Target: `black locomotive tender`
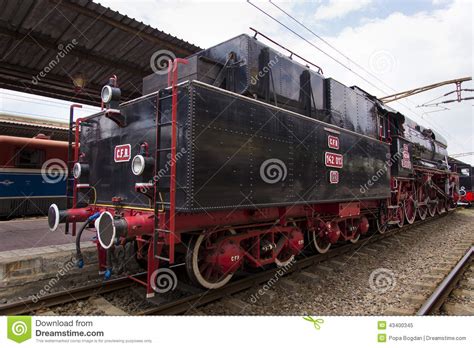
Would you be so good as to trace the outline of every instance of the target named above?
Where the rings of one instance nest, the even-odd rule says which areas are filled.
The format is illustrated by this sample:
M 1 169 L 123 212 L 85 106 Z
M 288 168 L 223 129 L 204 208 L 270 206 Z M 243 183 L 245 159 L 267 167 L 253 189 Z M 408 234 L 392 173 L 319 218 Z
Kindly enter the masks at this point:
M 440 135 L 415 123 L 357 87 L 347 87 L 339 82 L 296 62 L 248 35 L 241 35 L 182 60 L 174 60 L 167 74 L 152 74 L 143 80 L 143 97 L 118 105 L 120 91 L 114 78 L 104 88 L 102 98 L 108 109 L 82 120 L 80 140 L 81 157 L 74 169 L 78 204 L 65 212 L 51 206 L 49 220 L 51 228 L 59 222 L 85 222 L 80 231 L 100 214 L 95 224 L 98 235 L 99 268 L 108 275 L 120 268 L 120 249 L 133 250 L 148 270 L 147 295 L 152 297 L 158 270 L 181 260 L 185 262 L 188 275 L 193 282 L 207 288 L 217 288 L 226 284 L 239 270 L 275 264 L 281 266 L 290 264 L 297 255 L 312 248 L 325 253 L 337 241 L 357 241 L 372 226 L 383 234 L 390 225 L 401 226 L 454 207 L 457 197 L 458 176 L 447 169 L 446 142 Z

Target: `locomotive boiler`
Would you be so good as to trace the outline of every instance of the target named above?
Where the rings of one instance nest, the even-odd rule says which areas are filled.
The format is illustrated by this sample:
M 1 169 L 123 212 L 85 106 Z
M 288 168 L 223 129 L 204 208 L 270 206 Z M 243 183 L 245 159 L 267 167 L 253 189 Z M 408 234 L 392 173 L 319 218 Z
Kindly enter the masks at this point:
M 152 297 L 156 272 L 177 263 L 184 263 L 190 280 L 201 287 L 212 289 L 224 286 L 238 271 L 288 265 L 303 251 L 327 252 L 333 243 L 348 241 L 355 243 L 373 227 L 383 234 L 388 227 L 443 212 L 455 205 L 458 177 L 444 166 L 446 145 L 440 136 L 419 126 L 357 87 L 349 87 L 291 59 L 247 35 L 242 35 L 183 59 L 176 59 L 170 63 L 168 74 L 154 74 L 144 78 L 143 97 L 120 104 L 120 90 L 117 78 L 113 76 L 102 92 L 105 111 L 77 121 L 80 126 L 80 151 L 74 169 L 74 208 L 62 212 L 54 205 L 50 208 L 49 223 L 52 229 L 60 223 L 84 222 L 79 233 L 93 222 L 97 232 L 100 270 L 108 276 L 124 269 L 119 259 L 132 253 L 147 270 L 147 295 Z

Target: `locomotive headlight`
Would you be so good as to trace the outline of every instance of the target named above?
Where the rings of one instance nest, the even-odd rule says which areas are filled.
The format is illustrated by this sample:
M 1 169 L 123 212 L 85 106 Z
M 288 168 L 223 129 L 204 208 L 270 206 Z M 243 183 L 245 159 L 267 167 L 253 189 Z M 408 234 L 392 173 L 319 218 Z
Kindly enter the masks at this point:
M 74 164 L 73 169 L 73 176 L 75 179 L 79 179 L 81 176 L 85 176 L 87 175 L 89 170 L 89 166 L 86 164 L 77 162 L 77 163 Z
M 141 175 L 147 176 L 152 174 L 153 167 L 154 165 L 154 161 L 152 157 L 145 156 L 141 155 L 136 155 L 133 159 L 131 165 L 131 167 L 133 174 L 138 176 Z
M 81 175 L 81 167 L 80 163 L 75 163 L 73 169 L 73 176 L 75 179 L 79 179 Z
M 101 99 L 104 104 L 108 104 L 113 101 L 117 101 L 120 100 L 121 95 L 121 91 L 119 88 L 110 86 L 111 85 L 106 85 L 102 88 L 101 95 Z
M 145 169 L 146 163 L 144 156 L 140 155 L 136 155 L 133 159 L 131 165 L 133 174 L 137 175 L 137 176 L 142 174 L 143 173 Z

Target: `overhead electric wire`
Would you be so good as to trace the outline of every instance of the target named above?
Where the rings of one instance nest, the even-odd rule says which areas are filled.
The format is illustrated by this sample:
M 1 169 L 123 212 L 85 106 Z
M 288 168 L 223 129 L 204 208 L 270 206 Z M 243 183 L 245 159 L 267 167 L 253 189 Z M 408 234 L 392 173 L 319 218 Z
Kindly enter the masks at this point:
M 430 100 L 422 104 L 417 106 L 418 107 L 431 106 L 433 106 L 429 104 L 444 97 L 457 92 L 459 90 L 453 90 L 438 97 Z M 466 92 L 473 92 L 474 90 L 474 89 L 465 88 L 467 89 L 461 88 L 459 92 L 465 91 Z M 466 97 L 468 98 L 462 98 L 458 101 L 462 100 L 466 100 L 473 99 L 470 97 Z
M 379 91 L 385 94 L 389 94 L 381 88 L 365 78 L 343 63 L 312 43 L 312 42 L 308 40 L 280 21 L 256 5 L 249 0 L 247 0 L 248 3 L 265 15 L 270 18 L 301 39 L 310 45 L 348 70 Z M 424 118 L 407 105 L 398 100 L 394 102 L 396 102 L 404 107 L 422 120 L 424 120 L 437 130 L 436 128 L 443 128 L 438 125 L 435 125 L 434 122 L 428 120 Z M 460 145 L 454 137 L 445 130 L 444 131 L 452 141 Z M 392 90 L 396 91 L 395 89 L 389 86 L 386 83 L 382 83 Z M 410 100 L 406 100 L 411 104 L 416 107 L 416 104 Z M 319 38 L 314 32 L 310 31 L 313 35 L 315 35 Z M 355 63 L 352 59 L 348 59 L 354 63 Z M 275 7 L 276 5 L 269 0 Z M 340 54 L 339 50 L 337 50 Z M 347 56 L 343 54 L 343 56 Z M 288 16 L 292 17 L 291 15 Z
M 276 4 L 269 0 L 270 3 L 298 24 L 304 28 L 339 54 L 359 68 L 393 91 L 397 91 L 391 87 L 378 77 L 374 74 L 352 59 L 338 49 L 333 45 L 316 33 L 293 16 L 287 11 L 282 8 Z
M 277 19 L 259 7 L 254 4 L 249 0 L 247 0 L 248 3 L 267 16 L 291 32 L 322 53 L 354 74 L 360 78 L 364 81 L 383 93 L 387 93 L 367 79 L 353 70 L 348 66 L 342 62 L 332 56 L 311 42 Z

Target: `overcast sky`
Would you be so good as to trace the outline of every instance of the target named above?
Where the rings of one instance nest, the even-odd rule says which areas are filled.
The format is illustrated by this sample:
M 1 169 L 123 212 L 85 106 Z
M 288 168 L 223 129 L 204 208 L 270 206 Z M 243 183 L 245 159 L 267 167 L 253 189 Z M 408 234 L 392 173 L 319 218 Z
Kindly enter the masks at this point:
M 201 47 L 209 47 L 241 33 L 250 33 L 249 26 L 254 27 L 322 67 L 326 77 L 332 77 L 349 86 L 356 85 L 377 97 L 445 80 L 472 75 L 474 69 L 473 50 L 473 6 L 470 0 L 360 0 L 356 1 L 330 0 L 275 2 L 339 51 L 333 49 L 290 19 L 269 2 L 252 1 L 257 5 L 338 61 L 329 57 L 244 1 L 221 1 L 217 2 L 138 0 L 131 1 L 111 0 L 100 0 L 101 4 Z M 455 93 L 445 97 L 441 96 L 454 90 L 454 84 L 389 104 L 423 125 L 437 130 L 447 138 L 449 154 L 474 151 L 473 121 L 473 100 L 458 103 L 444 104 L 446 110 L 440 107 L 416 107 L 433 99 L 439 101 L 455 98 Z M 69 103 L 41 97 L 32 98 L 21 93 L 1 90 L 0 110 L 43 117 L 67 119 Z M 474 165 L 474 156 L 459 158 Z M 81 116 L 93 112 L 93 107 L 81 110 Z M 463 88 L 473 88 L 473 81 L 463 84 Z M 472 92 L 463 92 L 463 96 L 474 96 Z

